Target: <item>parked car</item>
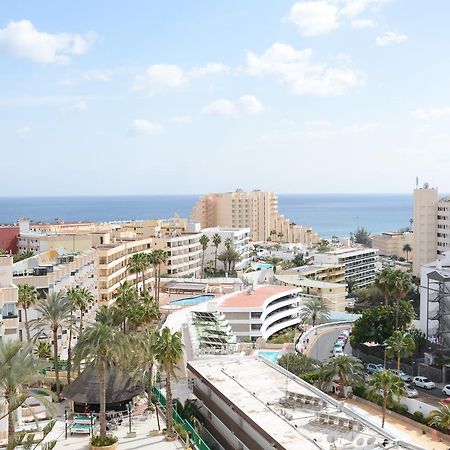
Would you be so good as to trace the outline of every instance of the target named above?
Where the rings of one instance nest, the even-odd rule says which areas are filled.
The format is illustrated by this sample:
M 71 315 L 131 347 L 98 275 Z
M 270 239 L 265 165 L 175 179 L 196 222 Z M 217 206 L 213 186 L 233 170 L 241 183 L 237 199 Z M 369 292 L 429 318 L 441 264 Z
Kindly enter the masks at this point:
M 418 397 L 418 393 L 417 391 L 411 384 L 405 383 L 405 392 L 407 397 L 412 398 L 416 398 Z
M 446 384 L 442 390 L 442 394 L 448 396 L 450 396 L 450 384 Z
M 338 337 L 336 342 L 342 343 L 343 347 L 346 343 L 347 339 L 345 336 L 340 336 Z
M 395 375 L 399 376 L 403 382 L 409 383 L 412 381 L 412 377 L 408 375 L 404 372 L 401 369 L 400 372 L 396 369 L 391 369 L 391 372 Z
M 430 390 L 435 388 L 436 387 L 435 383 L 430 380 L 426 377 L 422 376 L 421 376 L 414 377 L 413 382 L 413 383 L 415 386 Z
M 384 370 L 384 367 L 380 364 L 368 363 L 366 367 L 367 372 L 370 374 L 372 374 L 380 372 Z
M 344 353 L 342 349 L 342 347 L 335 347 L 333 350 L 333 354 L 332 352 L 333 357 L 344 355 Z

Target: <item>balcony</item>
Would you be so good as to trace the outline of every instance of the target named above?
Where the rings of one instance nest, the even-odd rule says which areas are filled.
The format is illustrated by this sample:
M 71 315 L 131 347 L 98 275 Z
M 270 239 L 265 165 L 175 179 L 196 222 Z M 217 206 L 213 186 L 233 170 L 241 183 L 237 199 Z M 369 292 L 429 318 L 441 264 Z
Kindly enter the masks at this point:
M 12 329 L 17 329 L 19 325 L 19 319 L 17 315 L 9 315 L 3 317 L 3 321 L 5 330 Z

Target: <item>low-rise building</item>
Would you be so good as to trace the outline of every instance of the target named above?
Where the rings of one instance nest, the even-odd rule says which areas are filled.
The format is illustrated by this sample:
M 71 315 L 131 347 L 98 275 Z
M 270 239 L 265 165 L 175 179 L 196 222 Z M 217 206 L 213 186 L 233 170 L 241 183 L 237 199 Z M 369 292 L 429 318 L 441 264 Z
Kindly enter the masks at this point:
M 223 313 L 234 333 L 239 339 L 248 338 L 255 340 L 260 337 L 267 339 L 273 334 L 285 328 L 299 324 L 299 316 L 302 300 L 300 296 L 302 289 L 295 287 L 291 287 L 272 285 L 264 285 L 255 288 L 229 294 L 219 298 L 216 305 L 217 311 Z M 210 307 L 214 307 L 212 303 Z
M 324 264 L 343 265 L 345 269 L 345 279 L 347 283 L 352 282 L 357 289 L 360 289 L 370 285 L 375 281 L 376 265 L 378 261 L 378 249 L 372 248 L 346 247 L 348 248 L 339 248 L 324 252 L 314 254 L 314 264 Z
M 407 252 L 403 250 L 407 244 L 412 250 L 413 240 L 413 233 L 409 231 L 405 232 L 385 232 L 378 235 L 374 235 L 372 238 L 372 246 L 378 249 L 380 255 L 385 256 L 390 256 L 403 257 L 409 260 L 412 256 L 412 251 Z
M 249 266 L 251 261 L 250 254 L 250 228 L 235 228 L 213 227 L 204 229 L 200 232 L 207 236 L 210 240 L 207 248 L 205 252 L 205 267 L 207 266 L 214 267 L 216 248 L 213 243 L 213 236 L 217 234 L 221 237 L 221 242 L 217 248 L 217 255 L 218 255 L 225 250 L 225 243 L 230 241 L 231 245 L 230 248 L 236 251 L 240 257 L 240 261 L 236 263 L 235 268 L 237 270 L 245 269 Z M 218 261 L 218 268 L 222 264 Z
M 329 282 L 336 283 L 345 283 L 345 266 L 342 264 L 314 264 L 312 265 L 307 265 L 296 267 L 283 271 L 283 274 L 295 274 L 299 276 L 319 281 Z
M 0 341 L 14 340 L 18 338 L 18 333 L 19 323 L 17 303 L 18 303 L 18 288 L 13 283 L 13 260 L 12 256 L 4 255 L 0 255 Z
M 0 252 L 13 254 L 17 253 L 17 241 L 19 233 L 19 226 L 11 225 L 0 225 Z

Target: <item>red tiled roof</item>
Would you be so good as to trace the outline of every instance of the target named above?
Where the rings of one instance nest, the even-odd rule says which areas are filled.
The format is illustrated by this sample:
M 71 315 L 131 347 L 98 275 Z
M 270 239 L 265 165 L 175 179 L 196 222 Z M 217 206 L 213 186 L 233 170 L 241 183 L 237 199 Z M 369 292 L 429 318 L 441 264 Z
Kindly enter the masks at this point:
M 222 307 L 226 308 L 231 307 L 241 307 L 245 308 L 250 307 L 262 307 L 266 299 L 274 295 L 281 294 L 288 291 L 295 289 L 294 287 L 281 286 L 275 285 L 269 285 L 257 288 L 250 294 L 247 293 L 247 291 L 242 291 L 223 300 L 218 308 Z

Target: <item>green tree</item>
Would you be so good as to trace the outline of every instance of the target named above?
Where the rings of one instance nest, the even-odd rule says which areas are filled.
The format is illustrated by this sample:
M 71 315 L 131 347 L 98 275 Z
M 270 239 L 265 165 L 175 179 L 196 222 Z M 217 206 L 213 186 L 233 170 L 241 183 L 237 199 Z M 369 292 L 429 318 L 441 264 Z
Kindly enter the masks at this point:
M 412 250 L 412 248 L 409 244 L 405 244 L 403 247 L 403 252 L 406 253 L 406 259 L 408 262 L 409 258 L 409 255 Z
M 105 440 L 107 431 L 106 410 L 106 384 L 107 364 L 114 364 L 119 365 L 131 352 L 128 341 L 124 333 L 115 325 L 113 316 L 110 312 L 103 310 L 102 315 L 97 317 L 97 321 L 85 329 L 75 348 L 75 359 L 79 365 L 83 360 L 86 365 L 94 364 L 97 369 L 99 380 L 99 386 L 100 408 L 99 414 L 100 424 L 100 437 Z
M 386 412 L 388 402 L 392 402 L 394 396 L 402 396 L 405 392 L 404 382 L 397 376 L 388 370 L 374 374 L 370 383 L 369 391 L 369 395 L 375 398 L 381 395 L 382 399 L 382 427 L 384 428 Z
M 69 288 L 67 291 L 67 299 L 69 300 L 71 308 L 70 311 L 70 319 L 68 325 L 68 329 L 69 333 L 68 338 L 68 345 L 67 368 L 67 384 L 70 384 L 71 380 L 72 358 L 72 344 L 74 327 L 75 325 L 74 314 L 73 314 L 76 308 L 77 300 L 82 295 L 80 288 Z
M 39 335 L 46 328 L 50 328 L 53 335 L 53 363 L 55 371 L 56 391 L 58 398 L 60 397 L 61 389 L 59 374 L 58 353 L 58 331 L 63 328 L 70 325 L 72 310 L 71 304 L 67 297 L 59 292 L 50 294 L 45 298 L 40 300 L 35 308 L 39 316 L 39 318 L 32 321 L 32 327 L 37 330 Z
M 400 270 L 394 270 L 392 273 L 392 288 L 395 293 L 396 297 L 396 307 L 395 326 L 397 330 L 399 327 L 399 317 L 400 301 L 404 299 L 405 295 L 411 290 L 412 283 L 410 274 L 407 273 Z
M 214 272 L 217 272 L 217 262 L 218 252 L 218 248 L 222 241 L 220 234 L 216 233 L 212 236 L 212 242 L 215 248 L 214 268 Z
M 345 386 L 353 386 L 362 385 L 364 382 L 364 367 L 361 361 L 357 358 L 347 355 L 341 355 L 334 357 L 332 357 L 326 360 L 323 366 L 324 379 L 329 382 L 333 382 L 334 379 L 338 378 L 339 388 L 339 396 L 344 397 L 345 395 L 344 390 Z
M 282 233 L 281 231 L 277 233 L 277 237 L 278 237 L 280 241 L 281 243 L 281 241 L 284 236 L 283 231 Z
M 324 253 L 330 250 L 331 247 L 330 246 L 328 241 L 326 240 L 321 240 L 317 246 L 317 251 L 320 253 Z
M 51 356 L 51 350 L 52 352 L 51 344 L 47 342 L 39 341 L 41 342 L 38 342 L 34 350 L 34 355 L 38 358 L 44 360 L 49 359 Z
M 28 284 L 18 285 L 18 301 L 19 305 L 24 311 L 25 327 L 26 331 L 27 341 L 31 341 L 30 328 L 28 318 L 28 309 L 36 304 L 38 300 L 38 293 L 35 287 Z
M 202 249 L 202 267 L 201 276 L 203 279 L 204 275 L 204 263 L 205 253 L 208 246 L 208 244 L 210 240 L 207 236 L 203 234 L 200 238 L 200 242 Z
M 146 254 L 142 253 L 136 253 L 129 257 L 128 260 L 127 269 L 130 273 L 135 274 L 135 285 L 136 291 L 138 291 L 139 279 L 139 275 L 142 273 L 143 290 L 145 290 L 145 273 L 148 268 L 150 263 Z
M 124 333 L 126 329 L 128 313 L 134 303 L 137 296 L 137 292 L 135 288 L 126 280 L 118 287 L 115 293 L 114 298 L 115 300 L 114 305 L 120 312 L 122 319 L 122 329 Z
M 39 361 L 33 354 L 33 348 L 31 344 L 17 341 L 6 342 L 0 340 L 0 397 L 6 403 L 7 409 L 6 414 L 0 413 L 0 420 L 7 415 L 8 419 L 8 433 L 7 450 L 12 450 L 17 447 L 18 442 L 16 438 L 15 423 L 15 411 L 24 403 L 26 399 L 32 396 L 42 401 L 44 405 L 50 408 L 50 406 L 39 393 L 30 391 L 29 386 L 34 384 L 41 379 L 40 373 L 41 365 Z
M 299 316 L 302 323 L 312 325 L 313 327 L 319 324 L 324 323 L 328 321 L 330 317 L 330 312 L 328 307 L 324 299 L 318 297 L 314 297 L 305 301 Z
M 429 415 L 429 425 L 438 427 L 444 430 L 448 433 L 450 429 L 450 405 L 441 403 L 438 409 L 432 411 Z
M 303 254 L 299 253 L 300 254 L 295 255 L 293 259 L 292 260 L 293 267 L 300 267 L 306 265 L 307 263 L 304 258 Z
M 353 236 L 353 240 L 356 244 L 360 244 L 365 246 L 367 247 L 371 247 L 372 245 L 372 240 L 370 232 L 368 232 L 365 228 L 361 227 L 360 226 L 355 232 Z
M 155 298 L 158 304 L 159 309 L 160 292 L 161 276 L 161 265 L 167 261 L 167 252 L 161 249 L 154 249 L 147 257 L 151 265 L 153 266 L 155 283 Z
M 175 438 L 173 430 L 173 405 L 171 383 L 171 378 L 176 377 L 175 372 L 175 368 L 183 356 L 183 345 L 181 335 L 179 332 L 172 333 L 169 327 L 164 327 L 163 329 L 157 332 L 154 349 L 156 359 L 163 369 L 165 373 L 166 397 L 166 417 L 167 437 L 171 439 Z
M 314 371 L 320 368 L 320 363 L 312 358 L 308 357 L 307 355 L 294 353 L 286 353 L 281 356 L 277 361 L 279 365 L 292 373 L 297 376 L 299 376 L 305 373 L 309 373 Z
M 389 298 L 393 293 L 394 289 L 393 284 L 393 273 L 392 269 L 388 268 L 384 268 L 376 277 L 375 284 L 383 293 L 385 301 L 385 306 L 389 306 Z
M 413 355 L 415 350 L 415 342 L 413 338 L 410 333 L 398 330 L 396 330 L 391 337 L 386 340 L 387 348 L 387 354 L 397 358 L 397 370 L 400 371 L 401 367 L 401 358 L 405 358 L 409 357 Z

